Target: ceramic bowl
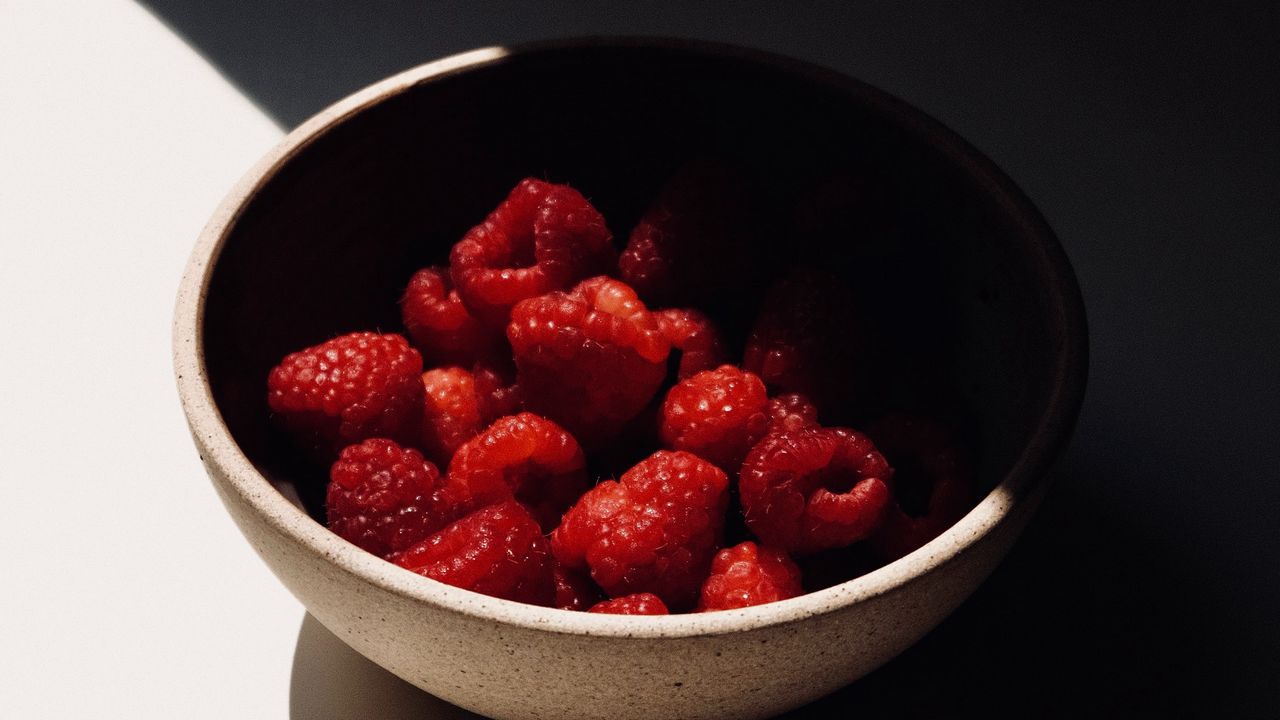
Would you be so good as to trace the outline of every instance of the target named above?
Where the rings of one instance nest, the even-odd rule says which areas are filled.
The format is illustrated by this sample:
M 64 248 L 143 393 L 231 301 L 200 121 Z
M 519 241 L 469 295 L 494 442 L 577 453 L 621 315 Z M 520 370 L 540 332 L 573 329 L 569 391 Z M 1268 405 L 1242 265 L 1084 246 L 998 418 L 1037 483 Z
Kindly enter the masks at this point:
M 182 281 L 175 318 L 175 365 L 180 396 L 200 455 L 226 508 L 259 555 L 317 619 L 363 655 L 427 692 L 475 712 L 499 718 L 757 718 L 798 706 L 854 681 L 916 642 L 969 595 L 1007 551 L 1044 494 L 1052 464 L 1068 439 L 1085 389 L 1086 335 L 1081 298 L 1067 259 L 1045 221 L 1007 177 L 963 140 L 916 109 L 854 79 L 776 56 L 723 46 L 658 40 L 591 40 L 473 51 L 409 70 L 352 95 L 294 130 L 234 188 L 203 231 Z M 684 158 L 714 152 L 765 179 L 770 200 L 785 206 L 808 186 L 846 171 L 876 180 L 905 231 L 852 253 L 847 239 L 824 238 L 802 248 L 808 259 L 842 274 L 876 300 L 870 309 L 934 372 L 919 392 L 948 394 L 968 409 L 983 496 L 969 515 L 919 551 L 862 576 L 795 599 L 744 610 L 654 618 L 575 613 L 487 598 L 412 574 L 349 545 L 313 519 L 318 481 L 306 478 L 269 425 L 264 386 L 268 369 L 287 352 L 357 329 L 396 329 L 398 293 L 413 270 L 445 256 L 450 245 L 527 174 L 572 183 L 595 201 L 622 237 L 665 178 Z

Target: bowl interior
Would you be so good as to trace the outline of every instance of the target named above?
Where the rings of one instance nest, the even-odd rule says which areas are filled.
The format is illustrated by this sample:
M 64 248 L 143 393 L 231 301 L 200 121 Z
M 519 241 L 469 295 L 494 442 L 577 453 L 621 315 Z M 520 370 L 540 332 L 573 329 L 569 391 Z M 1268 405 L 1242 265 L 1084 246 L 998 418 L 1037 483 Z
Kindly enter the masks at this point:
M 420 266 L 446 262 L 449 248 L 525 175 L 575 185 L 604 213 L 620 245 L 670 173 L 692 159 L 711 157 L 735 168 L 759 189 L 753 219 L 762 229 L 762 283 L 797 260 L 831 270 L 847 280 L 889 354 L 875 398 L 838 412 L 828 422 L 856 424 L 890 408 L 922 409 L 950 420 L 972 446 L 983 490 L 994 488 L 1023 451 L 1048 406 L 1062 347 L 1061 294 L 1049 256 L 955 144 L 912 111 L 871 89 L 802 66 L 680 47 L 634 46 L 524 51 L 499 61 L 417 84 L 334 125 L 285 161 L 232 223 L 209 284 L 203 333 L 208 375 L 218 409 L 245 455 L 278 487 L 292 486 L 313 515 L 322 520 L 323 469 L 308 467 L 271 428 L 265 390 L 267 372 L 286 353 L 354 330 L 400 331 L 397 300 L 409 276 Z M 719 312 L 738 351 L 760 298 L 756 292 L 724 299 Z M 837 208 L 815 225 L 809 212 L 833 196 Z M 853 194 L 862 210 L 841 214 L 839 199 Z

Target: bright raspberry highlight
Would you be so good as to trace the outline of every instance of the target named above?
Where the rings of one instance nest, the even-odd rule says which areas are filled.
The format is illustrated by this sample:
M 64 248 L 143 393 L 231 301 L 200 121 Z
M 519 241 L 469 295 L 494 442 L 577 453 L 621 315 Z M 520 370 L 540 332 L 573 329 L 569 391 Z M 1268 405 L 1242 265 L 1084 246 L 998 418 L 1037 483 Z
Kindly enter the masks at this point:
M 709 462 L 685 452 L 659 451 L 626 472 L 619 481 L 605 480 L 586 493 L 565 515 L 561 525 L 552 533 L 552 546 L 557 560 L 567 567 L 588 569 L 596 583 L 613 597 L 649 591 L 661 598 L 668 607 L 679 609 L 692 607 L 706 575 L 714 552 L 721 542 L 728 496 L 728 478 L 724 472 Z
M 339 337 L 288 355 L 270 373 L 268 379 L 268 404 L 278 419 L 301 444 L 331 459 L 343 446 L 373 437 L 387 437 L 407 445 L 417 445 L 423 408 L 422 358 L 401 335 L 358 332 Z
M 397 565 L 446 584 L 499 598 L 540 605 L 550 605 L 553 599 L 552 562 L 545 539 L 537 523 L 524 507 L 513 500 L 479 510 L 446 527 L 404 552 L 390 558 Z
M 794 554 L 812 553 L 820 550 L 844 547 L 869 536 L 878 526 L 891 497 L 888 483 L 892 476 L 891 467 L 867 437 L 852 430 L 818 428 L 769 434 L 750 451 L 742 467 L 739 480 L 740 497 L 746 522 L 751 531 L 766 544 Z
M 756 543 L 748 541 L 733 547 L 721 550 L 713 560 L 710 575 L 703 585 L 698 606 L 699 611 L 729 610 L 779 601 L 803 594 L 800 569 L 786 554 L 776 549 L 759 547 Z

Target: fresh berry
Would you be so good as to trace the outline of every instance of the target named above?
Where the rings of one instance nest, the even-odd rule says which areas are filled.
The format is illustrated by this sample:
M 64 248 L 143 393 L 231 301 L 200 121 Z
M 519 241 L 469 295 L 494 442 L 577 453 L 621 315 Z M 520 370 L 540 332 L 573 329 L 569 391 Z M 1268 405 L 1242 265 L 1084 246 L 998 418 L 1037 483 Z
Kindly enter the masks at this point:
M 602 216 L 579 192 L 570 187 L 528 178 L 519 183 L 507 198 L 479 225 L 470 230 L 451 252 L 451 273 L 459 295 L 469 311 L 494 328 L 506 324 L 512 307 L 520 300 L 567 288 L 582 279 L 608 270 L 615 258 L 611 235 Z
M 580 283 L 570 292 L 555 292 L 522 301 L 512 310 L 512 321 L 507 330 L 518 369 L 518 379 L 527 407 L 560 423 L 586 445 L 594 447 L 616 436 L 623 426 L 645 408 L 663 383 L 670 346 L 659 330 L 656 320 L 627 284 L 599 276 Z
M 469 508 L 464 497 L 447 488 L 436 467 L 414 449 L 401 447 L 391 440 L 375 438 L 345 448 L 331 468 L 326 504 L 328 526 L 336 534 L 374 554 L 382 556 L 408 548 L 463 514 Z
M 422 415 L 424 392 L 421 376 L 423 370 L 421 357 L 401 335 L 360 332 L 342 336 L 286 356 L 268 375 L 268 403 L 278 420 L 304 445 L 331 459 L 343 446 L 373 437 L 387 437 L 408 445 L 417 445 Z
M 556 423 L 528 412 L 500 418 L 457 450 L 449 466 L 449 482 L 464 488 L 467 495 L 484 500 L 512 495 L 527 507 L 545 528 L 552 528 L 559 523 L 562 514 L 589 486 L 583 452 L 575 439 Z
M 756 215 L 761 205 L 752 189 L 742 176 L 722 164 L 701 159 L 683 167 L 666 183 L 633 230 L 619 261 L 620 275 L 649 303 L 655 306 L 699 304 L 736 297 L 754 282 L 760 263 L 756 262 L 755 252 L 763 246 L 761 221 Z
M 481 509 L 455 522 L 403 552 L 388 558 L 400 566 L 441 582 L 490 596 L 539 605 L 550 605 L 553 599 L 552 562 L 545 539 L 537 523 L 524 507 L 512 500 Z
M 585 571 L 566 568 L 557 562 L 553 568 L 553 577 L 555 592 L 553 606 L 562 610 L 585 611 L 606 598 Z
M 780 280 L 766 296 L 746 346 L 743 367 L 759 375 L 772 393 L 803 393 L 822 410 L 845 410 L 862 382 L 868 340 L 854 310 L 854 302 L 848 286 L 830 274 L 813 270 L 797 270 Z
M 759 547 L 754 542 L 749 541 L 719 551 L 712 562 L 711 572 L 702 587 L 698 610 L 703 612 L 735 609 L 784 600 L 803 594 L 800 569 L 786 554 L 773 548 Z
M 442 367 L 425 372 L 422 376 L 425 392 L 425 399 L 422 429 L 422 446 L 427 455 L 443 465 L 447 465 L 459 447 L 480 432 L 484 425 L 474 375 L 461 367 Z
M 588 612 L 606 614 L 635 615 L 665 615 L 670 614 L 668 608 L 659 597 L 651 593 L 636 593 L 600 602 L 590 607 Z
M 672 308 L 654 312 L 660 329 L 679 356 L 677 379 L 682 380 L 704 370 L 709 370 L 719 366 L 727 360 L 727 354 L 719 332 L 711 320 L 701 312 L 691 309 Z
M 679 609 L 693 606 L 712 557 L 721 540 L 728 497 L 728 478 L 722 470 L 697 456 L 682 452 L 659 451 L 623 474 L 620 480 L 602 481 L 578 500 L 552 535 L 552 547 L 557 560 L 569 568 L 588 568 L 595 582 L 612 597 L 648 591 L 658 596 L 670 607 Z
M 885 459 L 865 435 L 846 429 L 815 428 L 769 434 L 751 450 L 742 467 L 739 479 L 740 497 L 747 525 L 765 544 L 796 554 L 846 546 L 867 537 L 876 529 L 891 498 L 889 486 L 892 470 Z
M 766 407 L 766 414 L 768 418 L 768 432 L 774 432 L 793 431 L 818 426 L 817 408 L 805 396 L 797 393 L 788 393 L 771 398 Z
M 501 333 L 483 325 L 469 313 L 452 287 L 452 281 L 447 268 L 429 267 L 418 271 L 411 279 L 401 301 L 402 320 L 414 344 L 428 362 L 440 365 L 470 365 L 477 360 L 494 355 L 499 352 L 504 340 Z
M 944 426 L 932 420 L 895 413 L 871 425 L 868 434 L 895 469 L 893 497 L 882 524 L 872 539 L 872 544 L 885 560 L 897 559 L 924 545 L 963 517 L 973 505 L 973 472 L 964 449 Z
M 678 383 L 668 392 L 662 409 L 661 436 L 666 447 L 695 453 L 730 473 L 736 473 L 749 449 L 765 434 L 767 424 L 766 407 L 768 400 L 764 384 L 753 374 L 728 364 L 713 370 L 704 371 Z

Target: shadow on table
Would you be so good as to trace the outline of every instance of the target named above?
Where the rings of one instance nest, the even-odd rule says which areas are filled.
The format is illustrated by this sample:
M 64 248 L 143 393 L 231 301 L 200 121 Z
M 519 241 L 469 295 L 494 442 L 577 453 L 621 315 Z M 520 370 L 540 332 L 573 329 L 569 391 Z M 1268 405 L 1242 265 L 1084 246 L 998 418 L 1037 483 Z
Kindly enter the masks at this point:
M 1140 517 L 1096 504 L 1063 479 L 1015 549 L 985 585 L 928 637 L 886 666 L 847 688 L 783 717 L 931 718 L 1024 716 L 1029 712 L 1038 717 L 1153 717 L 1214 715 L 1240 701 L 1229 689 L 1255 682 L 1225 665 L 1201 662 L 1203 658 L 1232 654 L 1238 659 L 1259 658 L 1255 670 L 1266 673 L 1265 652 L 1230 619 L 1231 610 L 1194 582 L 1197 571 L 1179 561 L 1187 555 L 1148 534 Z M 294 720 L 325 720 L 355 717 L 400 719 L 476 717 L 410 686 L 356 653 L 308 615 L 303 622 L 294 661 L 291 706 Z

